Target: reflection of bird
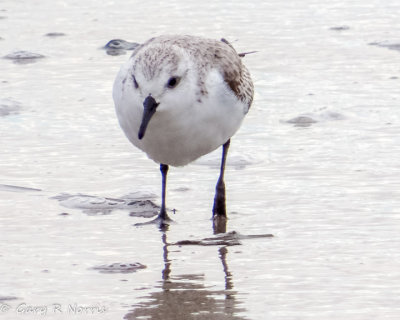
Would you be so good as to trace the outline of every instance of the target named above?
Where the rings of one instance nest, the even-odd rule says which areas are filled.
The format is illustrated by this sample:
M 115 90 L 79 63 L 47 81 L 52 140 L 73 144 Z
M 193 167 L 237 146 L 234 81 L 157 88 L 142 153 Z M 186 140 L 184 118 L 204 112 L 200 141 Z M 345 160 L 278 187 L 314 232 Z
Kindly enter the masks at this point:
M 104 47 L 104 49 L 106 49 L 107 54 L 112 55 L 118 55 L 125 54 L 127 49 L 128 50 L 133 50 L 139 46 L 139 44 L 138 43 L 130 42 L 120 39 L 113 39 L 108 42 Z
M 136 48 L 127 63 L 123 65 L 114 83 L 113 96 L 120 125 L 131 143 L 147 153 L 148 157 L 159 163 L 162 175 L 162 205 L 159 219 L 163 222 L 168 219 L 165 207 L 166 176 L 169 166 L 183 166 L 223 145 L 223 151 L 220 175 L 216 188 L 213 211 L 214 217 L 226 217 L 225 200 L 224 169 L 230 139 L 239 128 L 243 119 L 250 107 L 253 97 L 253 85 L 248 70 L 242 63 L 238 54 L 226 40 L 219 41 L 190 36 L 160 36 L 149 40 Z
M 205 278 L 203 274 L 183 274 L 173 275 L 171 261 L 176 259 L 169 259 L 169 249 L 171 244 L 167 242 L 167 235 L 166 230 L 162 233 L 164 269 L 162 272 L 162 281 L 157 282 L 157 284 L 151 291 L 149 296 L 145 297 L 145 301 L 141 302 L 135 301 L 135 307 L 124 316 L 124 319 L 130 320 L 141 318 L 171 320 L 191 320 L 206 319 L 229 320 L 242 320 L 246 319 L 239 314 L 246 311 L 236 297 L 238 292 L 234 290 L 232 275 L 229 270 L 227 256 L 229 250 L 225 247 L 218 248 L 218 254 L 221 261 L 225 277 L 224 282 L 224 290 L 213 290 L 209 284 L 205 283 Z

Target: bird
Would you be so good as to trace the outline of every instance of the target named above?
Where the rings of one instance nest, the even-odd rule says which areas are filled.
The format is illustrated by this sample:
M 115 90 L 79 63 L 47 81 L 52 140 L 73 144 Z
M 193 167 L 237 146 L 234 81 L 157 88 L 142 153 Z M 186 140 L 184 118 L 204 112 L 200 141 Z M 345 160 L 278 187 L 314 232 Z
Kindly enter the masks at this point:
M 222 156 L 219 176 L 216 186 L 212 214 L 212 218 L 226 218 L 226 201 L 224 175 L 227 156 L 231 138 L 238 130 L 253 101 L 254 87 L 249 71 L 242 62 L 242 57 L 249 53 L 237 53 L 233 46 L 224 38 L 217 40 L 191 35 L 162 35 L 150 39 L 136 47 L 127 62 L 122 65 L 115 79 L 113 87 L 113 97 L 116 113 L 120 126 L 128 139 L 135 146 L 146 153 L 148 157 L 160 165 L 162 180 L 160 211 L 156 220 L 166 224 L 170 220 L 166 208 L 166 194 L 167 174 L 170 166 L 177 167 L 184 166 L 222 146 Z

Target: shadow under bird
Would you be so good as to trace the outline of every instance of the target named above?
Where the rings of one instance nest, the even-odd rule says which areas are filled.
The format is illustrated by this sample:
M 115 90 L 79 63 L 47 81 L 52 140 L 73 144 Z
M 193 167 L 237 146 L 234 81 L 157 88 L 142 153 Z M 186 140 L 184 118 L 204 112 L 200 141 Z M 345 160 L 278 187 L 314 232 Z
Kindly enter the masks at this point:
M 131 57 L 121 68 L 114 82 L 113 95 L 118 120 L 125 134 L 132 144 L 145 152 L 149 158 L 160 164 L 162 179 L 162 205 L 157 221 L 164 225 L 169 219 L 166 210 L 166 183 L 169 166 L 183 166 L 212 151 L 223 145 L 220 174 L 216 187 L 213 209 L 214 220 L 226 218 L 224 171 L 230 139 L 239 128 L 252 103 L 254 91 L 249 72 L 240 59 L 247 53 L 238 54 L 229 42 L 224 39 L 220 41 L 193 36 L 160 36 L 151 39 L 135 48 Z

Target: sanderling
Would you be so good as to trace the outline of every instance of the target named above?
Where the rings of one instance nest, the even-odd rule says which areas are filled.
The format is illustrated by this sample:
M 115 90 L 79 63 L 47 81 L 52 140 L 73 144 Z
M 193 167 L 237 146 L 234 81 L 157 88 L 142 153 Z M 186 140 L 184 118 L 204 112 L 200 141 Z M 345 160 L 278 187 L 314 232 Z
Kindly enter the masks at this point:
M 238 54 L 229 42 L 224 39 L 219 41 L 193 36 L 160 36 L 151 39 L 137 47 L 130 58 L 121 68 L 114 83 L 113 94 L 118 120 L 125 134 L 132 144 L 145 152 L 149 158 L 160 164 L 162 176 L 162 204 L 158 219 L 163 222 L 169 219 L 166 212 L 166 179 L 169 166 L 183 166 L 223 145 L 220 174 L 216 187 L 213 209 L 213 217 L 226 217 L 224 171 L 227 154 L 231 138 L 239 128 L 243 119 L 247 113 L 253 100 L 253 84 L 248 71 L 241 61 L 242 54 Z

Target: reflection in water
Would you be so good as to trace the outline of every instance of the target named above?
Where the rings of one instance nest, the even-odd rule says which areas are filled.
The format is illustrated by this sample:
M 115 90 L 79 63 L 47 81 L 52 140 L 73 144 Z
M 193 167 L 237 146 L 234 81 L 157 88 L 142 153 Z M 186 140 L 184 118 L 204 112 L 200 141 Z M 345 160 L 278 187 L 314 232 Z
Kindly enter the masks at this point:
M 237 320 L 246 318 L 236 315 L 240 312 L 244 312 L 245 309 L 239 307 L 240 302 L 236 300 L 236 292 L 232 290 L 234 286 L 231 272 L 229 270 L 227 262 L 227 257 L 228 251 L 227 247 L 221 247 L 217 250 L 221 261 L 225 277 L 225 290 L 212 291 L 203 284 L 204 280 L 204 276 L 200 274 L 187 274 L 171 276 L 171 261 L 168 256 L 169 255 L 166 229 L 162 233 L 164 268 L 162 272 L 162 280 L 156 289 L 161 288 L 162 290 L 151 293 L 147 301 L 136 305 L 134 310 L 125 315 L 124 319 L 155 319 L 178 320 L 203 319 L 224 319 Z
M 231 274 L 228 268 L 228 266 L 226 260 L 226 256 L 228 252 L 227 247 L 223 247 L 219 248 L 219 256 L 221 260 L 222 263 L 225 276 L 225 288 L 226 290 L 230 290 L 233 289 L 232 275 Z

